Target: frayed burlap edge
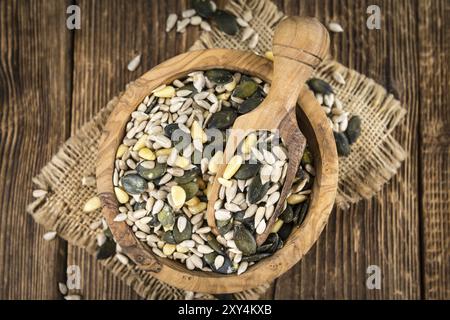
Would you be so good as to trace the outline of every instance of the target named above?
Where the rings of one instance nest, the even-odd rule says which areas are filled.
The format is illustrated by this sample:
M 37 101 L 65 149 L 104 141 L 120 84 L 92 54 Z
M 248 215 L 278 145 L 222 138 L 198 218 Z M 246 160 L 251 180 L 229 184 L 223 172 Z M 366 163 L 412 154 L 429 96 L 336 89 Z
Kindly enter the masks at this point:
M 393 130 L 406 114 L 406 110 L 401 106 L 400 102 L 387 93 L 385 89 L 370 79 L 353 70 L 349 69 L 335 61 L 328 59 L 320 65 L 314 76 L 323 79 L 332 85 L 336 95 L 344 104 L 346 110 L 351 114 L 360 116 L 362 120 L 362 133 L 360 138 L 352 147 L 352 151 L 349 157 L 339 159 L 339 180 L 336 204 L 341 208 L 347 208 L 351 204 L 371 197 L 377 193 L 396 173 L 407 153 L 391 134 Z M 249 24 L 259 35 L 258 44 L 252 51 L 260 55 L 271 50 L 272 39 L 275 25 L 286 16 L 269 0 L 236 0 L 229 2 L 226 9 L 241 17 L 246 10 L 250 10 L 253 14 L 253 18 Z M 249 41 L 241 41 L 242 29 L 238 35 L 231 37 L 215 29 L 211 32 L 204 32 L 191 48 L 193 50 L 221 47 L 242 50 L 250 50 L 248 46 Z M 344 77 L 346 85 L 337 84 L 332 75 L 336 70 Z
M 110 113 L 116 105 L 118 98 L 114 98 L 88 123 L 81 128 L 76 135 L 67 140 L 58 152 L 33 180 L 37 188 L 48 191 L 47 195 L 32 202 L 27 209 L 37 223 L 41 224 L 45 229 L 57 231 L 58 235 L 73 245 L 84 248 L 91 254 L 96 254 L 96 234 L 100 231 L 89 228 L 91 224 L 102 219 L 100 210 L 89 213 L 82 212 L 82 208 L 87 199 L 97 194 L 95 188 L 81 185 L 81 178 L 86 175 L 94 174 L 95 166 L 97 145 L 100 138 L 102 129 Z M 168 285 L 151 276 L 150 273 L 141 270 L 132 264 L 125 265 L 114 258 L 110 258 L 99 263 L 130 286 L 142 297 L 148 299 L 183 299 L 187 296 L 187 292 Z M 237 299 L 257 299 L 267 290 L 268 285 L 238 293 L 232 295 Z M 213 295 L 197 293 L 193 296 L 197 299 L 214 299 Z

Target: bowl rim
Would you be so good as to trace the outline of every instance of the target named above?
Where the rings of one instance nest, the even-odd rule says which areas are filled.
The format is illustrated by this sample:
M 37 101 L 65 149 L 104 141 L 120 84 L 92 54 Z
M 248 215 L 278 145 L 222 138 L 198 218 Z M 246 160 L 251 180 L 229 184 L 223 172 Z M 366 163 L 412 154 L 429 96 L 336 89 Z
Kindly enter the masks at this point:
M 118 212 L 118 203 L 115 196 L 112 178 L 117 147 L 122 143 L 126 124 L 137 107 L 151 91 L 163 84 L 169 83 L 184 76 L 193 71 L 220 68 L 232 70 L 258 77 L 270 84 L 272 76 L 272 62 L 253 53 L 228 49 L 207 49 L 180 54 L 156 66 L 128 85 L 108 119 L 100 139 L 96 170 L 98 194 L 102 202 L 102 214 L 110 228 L 116 242 L 121 246 L 123 253 L 130 257 L 139 267 L 158 279 L 175 287 L 191 291 L 213 293 L 230 293 L 251 289 L 270 282 L 288 270 L 306 254 L 316 241 L 326 224 L 334 204 L 338 181 L 338 159 L 334 137 L 326 116 L 321 110 L 311 91 L 305 87 L 299 98 L 300 107 L 300 118 L 305 130 L 312 131 L 313 139 L 308 139 L 308 143 L 313 144 L 318 154 L 314 154 L 315 166 L 317 171 L 307 216 L 301 226 L 293 231 L 282 249 L 254 265 L 241 275 L 223 275 L 211 272 L 191 271 L 170 259 L 158 257 L 145 248 L 150 248 L 138 240 L 126 222 L 113 222 L 114 218 Z

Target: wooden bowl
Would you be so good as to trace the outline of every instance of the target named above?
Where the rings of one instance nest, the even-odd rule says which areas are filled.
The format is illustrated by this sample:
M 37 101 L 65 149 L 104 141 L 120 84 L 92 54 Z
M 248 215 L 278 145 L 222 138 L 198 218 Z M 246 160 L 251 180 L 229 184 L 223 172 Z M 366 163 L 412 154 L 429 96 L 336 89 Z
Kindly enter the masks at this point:
M 305 88 L 300 95 L 297 116 L 300 128 L 306 137 L 315 162 L 316 175 L 310 200 L 309 211 L 302 225 L 293 230 L 284 247 L 271 256 L 258 262 L 241 275 L 223 275 L 211 272 L 191 271 L 181 264 L 172 260 L 155 256 L 147 245 L 137 239 L 129 226 L 124 222 L 114 222 L 113 220 L 118 213 L 118 203 L 115 196 L 112 178 L 116 151 L 124 136 L 126 123 L 130 120 L 131 114 L 151 91 L 163 84 L 169 83 L 176 79 L 182 78 L 192 71 L 219 68 L 232 70 L 259 77 L 263 80 L 270 83 L 272 76 L 272 63 L 268 60 L 251 53 L 224 49 L 211 49 L 185 53 L 166 61 L 152 69 L 128 86 L 109 118 L 102 135 L 96 169 L 98 193 L 102 201 L 102 212 L 117 242 L 122 248 L 124 253 L 141 268 L 149 272 L 158 279 L 179 288 L 191 291 L 211 293 L 229 293 L 241 291 L 269 283 L 287 271 L 305 255 L 318 238 L 326 224 L 334 203 L 337 188 L 338 170 L 338 158 L 334 138 L 326 116 L 316 101 L 311 91 Z

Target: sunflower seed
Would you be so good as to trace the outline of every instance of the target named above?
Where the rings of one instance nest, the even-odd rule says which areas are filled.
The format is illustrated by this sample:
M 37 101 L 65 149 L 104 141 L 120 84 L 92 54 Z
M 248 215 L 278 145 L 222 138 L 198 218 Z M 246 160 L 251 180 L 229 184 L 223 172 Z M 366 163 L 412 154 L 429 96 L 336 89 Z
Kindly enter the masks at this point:
M 248 45 L 249 48 L 251 49 L 255 49 L 259 41 L 259 35 L 258 33 L 254 33 Z
M 328 24 L 328 28 L 331 32 L 340 33 L 344 31 L 344 30 L 340 24 L 336 22 L 331 22 Z
M 175 25 L 177 21 L 177 15 L 173 13 L 171 14 L 169 14 L 169 15 L 166 22 L 166 32 L 170 32 L 173 28 Z M 195 14 L 195 11 L 194 12 Z
M 177 21 L 177 25 L 176 30 L 177 32 L 182 33 L 185 31 L 186 26 L 188 26 L 190 22 L 190 20 L 189 18 L 185 18 L 185 19 Z
M 127 68 L 131 72 L 136 70 L 140 63 L 141 59 L 141 55 L 140 54 L 136 56 L 128 63 Z
M 195 15 L 196 13 L 195 9 L 187 9 L 182 12 L 182 17 L 185 18 L 189 18 Z
M 51 241 L 51 240 L 55 239 L 55 238 L 57 234 L 57 232 L 55 231 L 48 231 L 50 232 L 46 232 L 43 236 L 43 239 L 47 241 Z

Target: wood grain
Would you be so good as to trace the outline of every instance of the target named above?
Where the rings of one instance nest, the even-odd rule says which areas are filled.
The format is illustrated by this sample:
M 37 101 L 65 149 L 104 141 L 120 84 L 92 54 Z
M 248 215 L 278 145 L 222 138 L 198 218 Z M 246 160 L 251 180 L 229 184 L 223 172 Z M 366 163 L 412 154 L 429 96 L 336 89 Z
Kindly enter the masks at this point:
M 422 195 L 421 199 L 422 212 L 421 216 L 422 232 L 423 289 L 425 298 L 432 299 L 450 299 L 450 160 L 450 119 L 448 108 L 450 101 L 448 92 L 450 80 L 450 76 L 447 65 L 450 58 L 450 40 L 448 31 L 450 26 L 450 3 L 446 1 L 433 1 L 429 0 L 419 2 L 419 11 L 423 14 L 419 16 L 419 44 L 420 89 L 421 93 L 420 98 L 421 109 L 420 116 L 420 137 L 419 144 L 421 148 L 419 155 L 422 168 L 420 174 Z
M 406 124 L 409 129 L 395 134 L 399 141 L 409 149 L 411 155 L 402 166 L 399 173 L 375 198 L 352 207 L 349 212 L 337 211 L 331 216 L 326 229 L 312 251 L 295 267 L 278 281 L 275 292 L 275 299 L 375 299 L 393 299 L 420 298 L 420 264 L 419 253 L 420 245 L 418 225 L 419 212 L 418 197 L 418 183 L 417 130 L 419 105 L 416 36 L 417 22 L 415 18 L 418 10 L 413 1 L 376 1 L 382 9 L 383 21 L 381 30 L 370 31 L 366 27 L 366 8 L 372 3 L 368 1 L 304 1 L 296 2 L 286 1 L 282 3 L 290 14 L 300 14 L 317 15 L 323 21 L 335 20 L 341 23 L 346 31 L 342 34 L 332 34 L 331 39 L 331 53 L 338 61 L 371 77 L 396 94 L 408 109 Z M 367 277 L 366 270 L 371 264 L 381 267 L 382 283 L 381 290 L 368 290 L 365 285 Z
M 35 1 L 29 2 L 9 1 L 0 1 L 0 155 L 0 299 L 56 299 L 60 297 L 56 282 L 64 280 L 66 244 L 60 240 L 45 242 L 42 237 L 44 232 L 25 211 L 26 204 L 31 201 L 32 179 L 57 150 L 58 146 L 69 136 L 71 80 L 71 36 L 65 26 L 66 1 Z

